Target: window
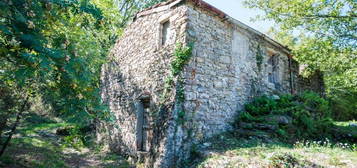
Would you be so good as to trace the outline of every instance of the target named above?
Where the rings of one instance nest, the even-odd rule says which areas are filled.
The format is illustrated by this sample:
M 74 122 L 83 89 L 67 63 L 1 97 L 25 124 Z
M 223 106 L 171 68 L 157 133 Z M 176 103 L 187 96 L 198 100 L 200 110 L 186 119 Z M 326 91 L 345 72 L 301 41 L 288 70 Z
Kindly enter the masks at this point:
M 170 36 L 170 22 L 168 21 L 166 21 L 162 23 L 161 28 L 162 26 L 161 35 L 161 45 L 166 45 L 168 40 L 169 40 Z
M 275 84 L 275 85 L 279 84 L 279 59 L 278 54 L 275 54 L 273 55 L 269 58 L 268 63 L 270 66 L 270 71 L 268 75 L 268 81 Z

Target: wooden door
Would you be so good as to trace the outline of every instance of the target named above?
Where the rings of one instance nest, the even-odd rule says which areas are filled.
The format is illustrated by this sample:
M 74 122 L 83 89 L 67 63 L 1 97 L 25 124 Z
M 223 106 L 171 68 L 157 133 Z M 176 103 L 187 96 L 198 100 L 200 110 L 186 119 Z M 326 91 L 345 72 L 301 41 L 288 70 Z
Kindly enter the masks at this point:
M 136 133 L 137 140 L 136 141 L 137 151 L 147 151 L 149 147 L 149 136 L 150 132 L 149 112 L 150 110 L 150 99 L 148 98 L 143 98 L 141 99 L 135 103 L 136 115 L 137 116 Z

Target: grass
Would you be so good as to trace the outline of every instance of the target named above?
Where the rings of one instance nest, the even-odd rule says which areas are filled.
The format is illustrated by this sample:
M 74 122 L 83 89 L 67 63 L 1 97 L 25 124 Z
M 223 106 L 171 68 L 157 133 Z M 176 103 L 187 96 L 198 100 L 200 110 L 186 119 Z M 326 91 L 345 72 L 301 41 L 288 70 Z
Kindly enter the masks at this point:
M 44 121 L 44 118 L 31 116 L 31 119 L 25 118 L 19 127 L 10 144 L 5 152 L 3 157 L 0 158 L 0 167 L 11 168 L 52 168 L 87 167 L 100 167 L 113 168 L 111 167 L 128 168 L 132 166 L 121 156 L 111 153 L 104 152 L 98 149 L 83 147 L 80 149 L 75 149 L 65 141 L 63 137 L 56 135 L 56 129 L 70 126 L 70 124 L 62 122 L 57 122 L 49 120 Z
M 236 133 L 224 133 L 208 140 L 205 145 L 198 145 L 193 152 L 198 157 L 190 162 L 191 167 L 203 168 L 258 167 L 279 168 L 302 167 L 333 167 L 350 168 L 357 167 L 357 147 L 356 143 L 345 143 L 332 142 L 326 139 L 321 141 L 302 140 L 292 144 L 281 141 L 278 137 L 273 138 L 268 136 L 270 134 L 261 130 L 257 130 L 243 137 Z M 125 158 L 113 153 L 107 153 L 98 148 L 82 148 L 78 150 L 66 144 L 62 137 L 56 135 L 55 133 L 58 128 L 70 126 L 68 123 L 39 119 L 31 115 L 31 120 L 25 119 L 20 126 L 5 154 L 0 160 L 0 167 L 11 168 L 49 168 L 86 167 L 127 168 L 134 166 L 128 163 Z M 341 133 L 341 135 L 349 135 L 354 138 L 357 134 L 356 120 L 349 122 L 335 122 L 336 131 Z M 41 122 L 36 121 L 41 120 Z
M 304 167 L 327 167 L 350 168 L 357 167 L 357 143 L 345 143 L 333 142 L 327 139 L 321 141 L 305 140 L 298 141 L 293 144 L 291 144 L 281 141 L 277 138 L 272 138 L 268 140 L 254 135 L 247 137 L 242 137 L 234 133 L 225 133 L 209 139 L 207 142 L 209 146 L 200 145 L 199 152 L 201 156 L 192 161 L 193 167 L 202 168 L 217 168 L 254 167 L 281 168 Z M 348 132 L 352 135 L 356 135 L 357 127 L 351 126 L 351 124 L 356 122 L 336 122 L 337 129 Z
M 230 167 L 310 167 L 343 167 L 350 168 L 357 165 L 357 153 L 356 148 L 348 145 L 334 145 L 328 142 L 324 144 L 316 142 L 302 142 L 292 145 L 278 142 L 266 143 L 256 139 L 239 139 L 231 137 L 226 137 L 222 142 L 215 142 L 215 145 L 222 143 L 217 151 L 215 147 L 214 147 L 206 151 L 207 156 L 203 158 L 195 165 L 199 168 Z M 224 142 L 231 142 L 231 145 L 228 145 Z M 224 150 L 222 146 L 224 146 L 228 149 Z M 232 144 L 236 144 L 233 147 Z
M 49 140 L 49 137 L 44 138 L 37 134 L 36 135 L 36 131 L 42 131 L 49 127 L 54 128 L 52 124 L 47 127 L 43 124 L 38 127 L 34 126 L 35 130 L 25 129 L 21 130 L 19 135 L 18 134 L 13 138 L 4 155 L 5 161 L 1 157 L 0 161 L 6 163 L 10 167 L 37 167 L 42 168 L 49 167 L 58 168 L 63 167 L 67 167 L 64 162 L 65 158 L 62 155 L 62 149 L 60 144 L 53 143 L 53 140 Z
M 339 130 L 340 131 L 345 132 L 343 133 L 351 134 L 351 136 L 356 136 L 357 139 L 357 121 L 349 121 L 347 122 L 336 122 L 334 123 L 335 125 Z

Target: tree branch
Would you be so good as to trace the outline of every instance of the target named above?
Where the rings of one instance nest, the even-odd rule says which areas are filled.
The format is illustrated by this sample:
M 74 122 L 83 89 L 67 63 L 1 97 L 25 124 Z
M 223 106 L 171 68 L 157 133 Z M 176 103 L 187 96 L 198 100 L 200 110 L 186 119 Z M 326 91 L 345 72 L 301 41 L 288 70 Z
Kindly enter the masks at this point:
M 4 143 L 1 149 L 0 153 L 0 157 L 2 156 L 6 149 L 9 143 L 12 138 L 12 137 L 15 132 L 21 118 L 22 114 L 23 113 L 28 102 L 29 96 L 26 96 L 24 103 L 23 103 L 21 108 L 17 115 L 16 120 L 11 130 L 10 134 Z
M 303 15 L 303 17 L 312 18 L 334 18 L 338 19 L 351 18 L 357 18 L 357 15 L 322 15 L 316 14 L 318 15 Z

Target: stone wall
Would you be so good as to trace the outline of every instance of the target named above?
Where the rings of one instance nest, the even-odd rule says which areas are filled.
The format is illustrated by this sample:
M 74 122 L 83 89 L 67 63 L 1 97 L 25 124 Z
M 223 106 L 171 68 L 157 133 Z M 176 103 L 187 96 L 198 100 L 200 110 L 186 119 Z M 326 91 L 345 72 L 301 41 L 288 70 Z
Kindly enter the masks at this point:
M 283 52 L 259 36 L 244 29 L 228 20 L 224 20 L 221 18 L 204 9 L 198 8 L 191 4 L 189 7 L 189 24 L 188 28 L 189 40 L 194 42 L 193 57 L 185 73 L 186 84 L 185 91 L 186 96 L 185 109 L 188 113 L 188 118 L 192 123 L 194 141 L 198 141 L 223 131 L 230 130 L 230 124 L 234 119 L 238 111 L 242 109 L 244 104 L 251 100 L 255 96 L 265 94 L 269 95 L 281 93 L 291 93 L 290 78 L 289 59 L 286 53 Z M 276 82 L 273 83 L 269 81 L 269 74 L 272 70 L 272 66 L 268 60 L 275 54 L 277 62 L 275 70 Z
M 103 99 L 115 116 L 115 121 L 112 123 L 102 123 L 98 124 L 98 141 L 109 144 L 109 148 L 114 151 L 129 155 L 135 159 L 142 156 L 144 161 L 151 167 L 154 163 L 158 167 L 167 163 L 168 157 L 172 151 L 167 149 L 171 142 L 166 139 L 172 138 L 172 127 L 173 110 L 175 107 L 175 88 L 163 103 L 162 98 L 165 85 L 165 80 L 170 72 L 170 64 L 175 46 L 178 42 L 185 43 L 186 36 L 187 6 L 167 7 L 155 9 L 141 13 L 137 17 L 134 22 L 127 27 L 123 35 L 111 51 L 111 62 L 103 66 L 101 78 L 102 84 L 101 94 Z M 136 104 L 144 96 L 149 97 L 150 104 L 147 113 L 149 119 L 146 124 L 148 130 L 146 149 L 144 152 L 139 151 L 136 143 L 137 137 L 137 123 Z M 170 34 L 166 40 L 165 45 L 162 45 L 161 36 L 162 23 L 170 20 Z M 154 118 L 151 116 L 159 116 Z

